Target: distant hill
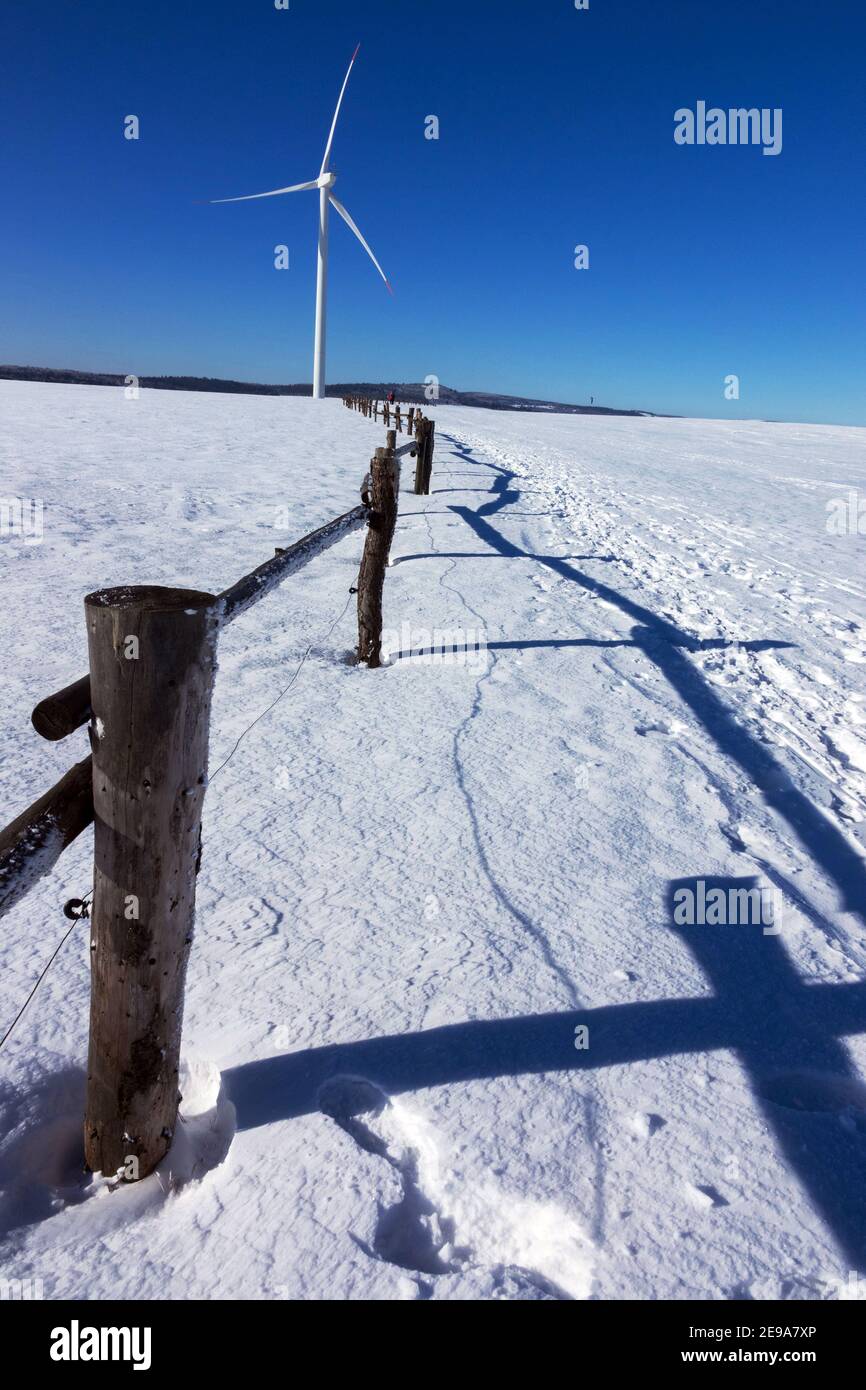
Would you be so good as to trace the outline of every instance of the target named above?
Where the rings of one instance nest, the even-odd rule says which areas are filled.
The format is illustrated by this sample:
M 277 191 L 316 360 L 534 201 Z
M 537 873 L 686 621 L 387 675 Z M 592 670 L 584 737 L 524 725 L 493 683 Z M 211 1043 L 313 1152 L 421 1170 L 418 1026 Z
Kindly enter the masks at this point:
M 460 391 L 440 385 L 437 405 L 457 405 L 502 410 L 575 414 L 632 416 L 649 416 L 654 412 L 640 410 L 570 404 L 487 392 Z M 138 376 L 138 383 L 142 388 L 278 396 L 310 396 L 313 389 L 309 383 L 279 385 L 252 383 L 204 377 L 168 376 Z M 124 386 L 127 374 L 100 373 L 26 366 L 0 365 L 0 379 L 112 386 Z M 424 385 L 419 383 L 351 382 L 327 386 L 327 396 L 337 398 L 352 395 L 381 399 L 392 389 L 400 402 L 427 403 Z

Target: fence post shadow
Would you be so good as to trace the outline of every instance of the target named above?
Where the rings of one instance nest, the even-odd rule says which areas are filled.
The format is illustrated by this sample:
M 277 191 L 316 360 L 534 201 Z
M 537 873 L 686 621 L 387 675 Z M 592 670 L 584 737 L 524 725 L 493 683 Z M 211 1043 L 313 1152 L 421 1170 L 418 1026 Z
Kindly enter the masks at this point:
M 668 919 L 727 1011 L 736 1041 L 732 1047 L 746 1074 L 757 1106 L 767 1122 L 784 1162 L 800 1183 L 816 1212 L 828 1227 L 851 1267 L 866 1272 L 866 1088 L 858 1077 L 845 1045 L 833 1034 L 833 1023 L 813 1007 L 824 986 L 806 984 L 795 968 L 784 944 L 787 917 L 783 912 L 774 922 L 741 920 L 741 912 L 732 911 L 733 896 L 761 892 L 759 880 L 753 876 L 734 878 L 709 875 L 674 880 L 669 884 Z M 723 896 L 725 921 L 677 924 L 677 907 L 715 892 Z

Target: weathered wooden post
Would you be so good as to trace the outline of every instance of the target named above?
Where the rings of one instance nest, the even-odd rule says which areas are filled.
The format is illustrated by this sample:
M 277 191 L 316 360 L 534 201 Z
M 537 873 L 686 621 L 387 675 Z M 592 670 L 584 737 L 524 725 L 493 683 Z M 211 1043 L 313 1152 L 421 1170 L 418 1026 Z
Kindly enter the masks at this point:
M 409 408 L 407 422 L 407 433 L 412 435 L 414 427 L 415 406 Z
M 416 416 L 415 425 L 415 437 L 417 452 L 414 485 L 414 492 L 417 496 L 423 493 L 424 473 L 425 421 L 420 409 Z
M 371 463 L 371 506 L 368 528 L 358 581 L 358 661 L 373 669 L 381 665 L 382 601 L 385 573 L 397 518 L 399 483 L 399 463 L 392 449 L 378 448 Z
M 400 433 L 403 433 L 402 424 L 400 406 L 397 404 L 395 417 L 396 431 Z
M 429 494 L 432 471 L 435 434 L 435 422 L 429 419 L 425 421 L 426 439 L 426 445 L 424 459 L 424 469 L 423 490 L 425 494 Z
M 206 788 L 209 721 L 219 609 L 213 594 L 153 586 L 109 589 L 90 594 L 85 601 L 91 676 L 94 823 L 94 889 L 91 916 L 92 986 L 85 1131 L 85 1159 L 91 1171 L 142 1179 L 154 1169 L 171 1145 L 179 1103 L 178 1072 L 186 968 L 192 937 L 202 806 Z

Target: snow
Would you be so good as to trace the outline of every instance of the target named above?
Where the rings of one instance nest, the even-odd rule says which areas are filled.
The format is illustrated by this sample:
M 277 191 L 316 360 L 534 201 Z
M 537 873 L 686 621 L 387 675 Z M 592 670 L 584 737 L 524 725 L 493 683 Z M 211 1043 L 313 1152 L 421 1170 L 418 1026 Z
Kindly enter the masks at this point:
M 828 504 L 866 489 L 864 430 L 768 423 L 517 414 L 441 407 L 431 496 L 416 499 L 408 460 L 384 604 L 391 663 L 376 673 L 352 665 L 353 598 L 363 536 L 350 533 L 221 634 L 211 736 L 211 775 L 185 1013 L 182 1123 L 161 1170 L 136 1185 L 80 1174 L 90 955 L 86 923 L 76 928 L 0 1056 L 0 1275 L 42 1279 L 46 1297 L 451 1299 L 847 1297 L 866 1261 L 862 1175 L 866 1149 L 866 898 L 864 892 L 866 586 L 861 535 L 827 530 Z M 7 823 L 87 751 L 87 731 L 49 745 L 29 727 L 33 704 L 86 672 L 83 595 L 107 586 L 155 583 L 216 592 L 352 505 L 382 427 L 333 401 L 149 391 L 1 382 L 4 492 L 44 503 L 42 544 L 3 538 L 2 824 Z M 93 839 L 88 832 L 5 919 L 0 937 L 0 1024 L 11 1021 L 67 927 L 61 905 L 88 890 Z M 773 890 L 783 904 L 783 928 L 673 924 L 672 893 L 695 880 Z M 240 736 L 291 682 L 291 689 L 230 753 Z

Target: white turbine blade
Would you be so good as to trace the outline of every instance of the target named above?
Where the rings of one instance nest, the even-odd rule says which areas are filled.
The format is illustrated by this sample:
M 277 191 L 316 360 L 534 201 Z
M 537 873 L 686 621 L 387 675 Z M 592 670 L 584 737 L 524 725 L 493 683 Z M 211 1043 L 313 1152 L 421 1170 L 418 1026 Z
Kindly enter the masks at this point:
M 207 200 L 211 203 L 224 203 L 262 198 L 299 191 L 313 189 L 318 187 L 318 180 L 251 195 L 244 195 L 240 197 L 227 198 L 214 200 Z
M 343 99 L 351 72 L 360 47 L 360 42 L 356 48 L 349 65 L 338 100 L 326 146 L 320 174 L 326 173 L 337 122 Z
M 345 208 L 333 195 L 329 193 L 329 200 L 335 209 L 351 229 L 367 252 L 385 283 L 390 293 L 394 294 L 392 288 L 373 252 L 357 226 Z

